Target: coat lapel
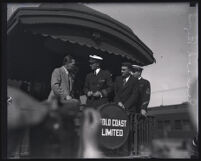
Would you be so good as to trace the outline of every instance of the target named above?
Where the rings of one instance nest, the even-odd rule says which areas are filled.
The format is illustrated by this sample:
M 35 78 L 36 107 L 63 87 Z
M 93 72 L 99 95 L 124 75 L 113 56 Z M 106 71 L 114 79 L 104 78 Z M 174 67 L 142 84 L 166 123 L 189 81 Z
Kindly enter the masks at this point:
M 122 76 L 120 80 L 119 81 L 120 86 L 119 84 L 120 88 L 120 90 L 121 92 L 119 93 L 123 92 L 126 88 L 127 87 L 129 82 L 128 81 L 130 80 L 127 81 L 125 85 L 123 85 L 123 79 Z
M 68 72 L 67 74 L 64 68 L 61 69 L 62 73 L 62 79 L 66 81 L 63 81 L 63 85 L 64 84 L 66 89 L 69 89 L 70 92 L 72 87 L 70 84 L 70 78 Z
M 123 80 L 122 78 L 122 83 L 123 89 L 126 89 L 129 85 L 131 81 L 131 75 L 130 77 L 125 84 L 124 86 L 123 84 Z
M 68 77 L 66 72 L 64 68 L 62 66 L 61 70 L 62 74 L 62 79 L 66 81 L 64 82 L 68 82 L 68 78 L 67 80 Z
M 99 70 L 98 74 L 96 74 L 96 77 L 99 77 L 101 75 L 102 71 L 100 68 L 100 72 Z

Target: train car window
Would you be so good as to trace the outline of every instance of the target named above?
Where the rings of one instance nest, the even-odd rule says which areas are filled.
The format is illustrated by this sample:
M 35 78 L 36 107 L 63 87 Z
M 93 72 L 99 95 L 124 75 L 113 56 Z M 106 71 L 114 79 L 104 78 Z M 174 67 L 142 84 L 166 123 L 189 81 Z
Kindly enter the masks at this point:
M 179 130 L 182 129 L 182 125 L 181 120 L 175 120 L 175 129 Z
M 189 130 L 192 128 L 190 127 L 191 125 L 189 120 L 184 119 L 183 121 L 182 119 L 183 129 L 188 131 Z

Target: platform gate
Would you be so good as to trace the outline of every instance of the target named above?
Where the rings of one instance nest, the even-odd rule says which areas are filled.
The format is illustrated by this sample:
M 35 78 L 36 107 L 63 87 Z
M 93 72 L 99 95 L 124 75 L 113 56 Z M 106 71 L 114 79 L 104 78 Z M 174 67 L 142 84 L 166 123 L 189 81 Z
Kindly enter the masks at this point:
M 144 150 L 144 146 L 145 148 L 150 146 L 153 138 L 155 125 L 155 120 L 153 116 L 148 116 L 145 118 L 140 118 L 140 116 L 139 114 L 135 114 L 132 118 L 133 128 L 133 141 L 132 150 L 131 150 L 134 155 L 138 155 Z

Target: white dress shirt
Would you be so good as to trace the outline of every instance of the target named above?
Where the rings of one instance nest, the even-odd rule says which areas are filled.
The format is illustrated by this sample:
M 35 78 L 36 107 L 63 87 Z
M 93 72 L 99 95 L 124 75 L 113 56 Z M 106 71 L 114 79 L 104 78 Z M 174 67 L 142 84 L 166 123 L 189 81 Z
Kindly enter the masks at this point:
M 97 75 L 99 73 L 100 69 L 101 68 L 99 68 L 95 70 L 95 75 Z

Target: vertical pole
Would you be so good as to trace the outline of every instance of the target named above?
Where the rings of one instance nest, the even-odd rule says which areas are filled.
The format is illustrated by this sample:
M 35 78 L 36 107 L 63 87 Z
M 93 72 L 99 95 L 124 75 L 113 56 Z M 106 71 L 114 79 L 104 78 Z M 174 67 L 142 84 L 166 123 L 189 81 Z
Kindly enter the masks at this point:
M 134 147 L 135 155 L 139 154 L 138 153 L 138 148 L 137 150 L 138 144 L 138 138 L 139 140 L 138 135 L 138 125 L 137 114 L 135 114 L 134 117 Z

